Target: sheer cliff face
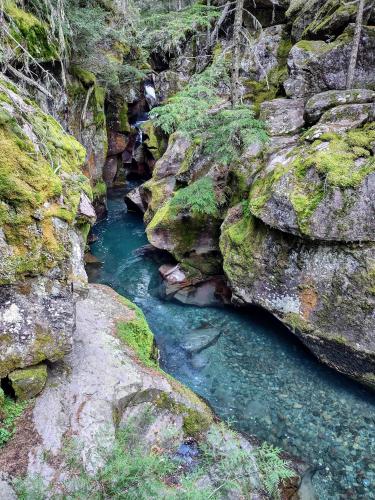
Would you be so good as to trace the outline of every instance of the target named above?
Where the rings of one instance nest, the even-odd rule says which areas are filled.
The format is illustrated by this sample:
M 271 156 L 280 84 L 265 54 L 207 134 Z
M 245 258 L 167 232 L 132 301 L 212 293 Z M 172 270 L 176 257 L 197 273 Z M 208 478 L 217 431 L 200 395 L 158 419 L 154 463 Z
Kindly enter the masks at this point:
M 189 269 L 193 268 L 204 273 L 217 272 L 215 266 L 208 266 L 217 250 L 218 226 L 224 221 L 219 231 L 220 253 L 215 255 L 216 267 L 221 262 L 233 293 L 234 302 L 241 305 L 256 304 L 270 311 L 288 326 L 322 361 L 368 385 L 375 386 L 375 243 L 374 238 L 375 200 L 375 93 L 375 34 L 371 18 L 368 26 L 362 29 L 353 90 L 345 91 L 347 67 L 353 35 L 355 12 L 332 1 L 329 13 L 325 2 L 311 2 L 290 2 L 276 9 L 277 18 L 264 15 L 264 28 L 251 54 L 243 54 L 241 65 L 244 101 L 255 104 L 268 130 L 270 142 L 264 147 L 257 146 L 246 152 L 241 161 L 217 175 L 217 168 L 188 145 L 172 142 L 167 153 L 157 163 L 152 180 L 147 183 L 145 200 L 150 204 L 146 213 L 147 233 L 151 242 L 169 251 Z M 188 211 L 171 218 L 167 202 L 176 190 L 206 175 L 213 179 L 217 198 L 230 197 L 218 220 L 212 218 L 200 228 L 201 220 Z M 261 2 L 263 10 L 272 9 L 271 2 Z
M 74 311 L 73 288 L 77 290 L 85 286 L 86 276 L 83 266 L 83 252 L 88 229 L 96 217 L 91 205 L 92 191 L 88 180 L 81 171 L 85 161 L 85 150 L 74 138 L 66 134 L 58 123 L 50 116 L 43 113 L 40 108 L 3 76 L 0 80 L 0 145 L 1 149 L 0 172 L 0 337 L 0 378 L 4 377 L 17 368 L 36 364 L 45 359 L 55 361 L 70 350 L 74 325 Z

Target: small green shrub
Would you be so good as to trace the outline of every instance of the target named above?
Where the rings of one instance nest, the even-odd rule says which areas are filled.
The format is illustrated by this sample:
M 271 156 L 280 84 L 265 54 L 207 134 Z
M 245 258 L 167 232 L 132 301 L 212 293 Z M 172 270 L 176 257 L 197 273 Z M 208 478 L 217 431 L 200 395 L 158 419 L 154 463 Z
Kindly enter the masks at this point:
M 217 206 L 217 202 L 212 179 L 208 177 L 204 177 L 194 182 L 185 188 L 178 190 L 170 203 L 171 210 L 175 209 L 178 210 L 183 208 L 188 209 L 194 214 L 201 214 L 213 216 L 217 215 L 218 211 Z
M 104 464 L 94 475 L 90 475 L 85 471 L 81 457 L 81 444 L 71 438 L 65 443 L 64 452 L 64 494 L 57 493 L 58 483 L 45 488 L 38 476 L 15 481 L 14 484 L 19 500 L 43 500 L 48 497 L 57 500 L 104 500 L 109 498 L 117 500 L 147 500 L 151 498 L 178 500 L 224 500 L 235 493 L 244 498 L 250 498 L 252 492 L 260 486 L 257 480 L 257 465 L 260 470 L 264 487 L 273 498 L 277 497 L 279 481 L 294 476 L 294 471 L 289 469 L 286 462 L 280 458 L 280 450 L 264 443 L 256 452 L 251 446 L 246 446 L 238 434 L 229 429 L 224 423 L 212 425 L 207 434 L 205 442 L 200 444 L 199 465 L 193 470 L 188 472 L 174 459 L 177 443 L 172 439 L 170 448 L 155 451 L 143 442 L 139 435 L 145 427 L 152 425 L 155 417 L 152 410 L 147 409 L 144 413 L 128 420 L 126 427 L 117 431 L 114 443 L 109 447 L 97 445 Z M 203 487 L 201 480 L 209 475 L 212 484 Z M 98 443 L 105 442 L 105 428 L 97 437 Z M 166 429 L 167 434 L 171 429 Z
M 167 103 L 153 109 L 150 115 L 156 126 L 160 127 L 167 135 L 177 131 L 202 143 L 202 153 L 210 156 L 215 160 L 224 165 L 228 165 L 235 160 L 240 158 L 242 153 L 254 142 L 266 142 L 268 138 L 263 122 L 255 118 L 253 109 L 245 105 L 238 105 L 232 108 L 219 109 L 224 102 L 218 93 L 218 86 L 229 86 L 229 79 L 228 64 L 224 57 L 218 57 L 207 69 L 193 77 L 188 85 L 169 99 Z
M 0 448 L 4 446 L 11 438 L 13 436 L 16 429 L 16 424 L 17 418 L 21 415 L 28 405 L 29 402 L 17 402 L 9 397 L 5 397 L 4 402 L 2 406 L 0 406 Z
M 291 478 L 297 474 L 289 467 L 287 462 L 281 458 L 280 454 L 282 450 L 267 443 L 263 443 L 262 446 L 257 449 L 256 453 L 256 457 L 258 468 L 259 468 L 263 483 L 267 492 L 274 498 L 278 498 L 278 486 L 281 481 Z

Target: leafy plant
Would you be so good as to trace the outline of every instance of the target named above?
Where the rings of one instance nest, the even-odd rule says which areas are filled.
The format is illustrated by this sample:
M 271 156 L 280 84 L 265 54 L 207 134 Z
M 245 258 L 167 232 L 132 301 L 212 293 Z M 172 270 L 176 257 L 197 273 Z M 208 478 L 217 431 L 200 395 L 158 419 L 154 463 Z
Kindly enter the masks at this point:
M 235 432 L 229 429 L 223 424 L 212 425 L 207 435 L 205 443 L 200 444 L 199 466 L 187 472 L 174 457 L 176 443 L 173 439 L 170 447 L 155 450 L 144 443 L 140 437 L 141 431 L 154 423 L 155 413 L 151 406 L 142 414 L 128 420 L 126 427 L 118 431 L 114 442 L 109 447 L 103 444 L 106 440 L 106 432 L 97 436 L 99 452 L 104 465 L 93 475 L 87 473 L 81 459 L 81 446 L 77 441 L 70 439 L 66 442 L 64 449 L 64 478 L 63 493 L 58 493 L 60 484 L 44 487 L 39 477 L 17 480 L 14 484 L 19 500 L 43 500 L 48 497 L 57 500 L 81 500 L 85 498 L 92 500 L 104 500 L 110 498 L 117 500 L 146 500 L 150 498 L 178 500 L 216 500 L 228 498 L 235 492 L 243 498 L 248 498 L 253 491 L 259 487 L 256 481 L 257 465 L 260 470 L 264 486 L 270 495 L 277 496 L 277 488 L 280 480 L 290 477 L 294 474 L 280 457 L 280 450 L 265 444 L 256 451 Z M 202 487 L 202 480 L 209 475 L 212 484 Z
M 9 397 L 5 397 L 4 403 L 0 408 L 0 448 L 4 446 L 12 437 L 16 429 L 16 423 L 17 419 L 23 412 L 28 405 L 28 402 L 17 402 Z
M 167 103 L 152 110 L 151 116 L 156 126 L 160 127 L 167 135 L 177 131 L 194 138 L 199 137 L 203 145 L 202 152 L 222 164 L 227 165 L 239 158 L 244 150 L 254 142 L 266 142 L 268 138 L 263 122 L 255 118 L 254 112 L 251 107 L 240 104 L 231 109 L 225 101 L 218 93 L 219 86 L 222 88 L 229 87 L 228 65 L 224 57 L 217 57 L 207 69 L 200 74 L 194 76 L 190 84 L 169 99 Z
M 224 86 L 229 84 L 228 70 L 226 61 L 222 58 L 218 58 L 206 70 L 199 74 L 194 75 L 188 85 L 169 99 L 167 103 L 155 108 L 151 112 L 150 116 L 154 121 L 155 125 L 161 128 L 166 134 L 170 134 L 178 130 L 187 135 L 197 135 L 203 130 L 209 119 L 207 114 L 210 109 L 221 102 L 217 89 L 220 84 Z
M 281 451 L 282 450 L 267 443 L 263 443 L 262 446 L 257 449 L 256 456 L 257 464 L 261 474 L 263 483 L 267 492 L 273 497 L 278 498 L 278 486 L 281 481 L 294 477 L 296 473 L 291 469 L 286 461 L 282 459 L 280 455 Z
M 202 446 L 203 458 L 206 467 L 210 469 L 210 476 L 215 479 L 215 484 L 218 484 L 222 498 L 227 498 L 233 495 L 234 490 L 241 498 L 249 498 L 251 493 L 255 488 L 254 479 L 256 476 L 256 464 L 252 447 L 246 447 L 240 437 L 236 432 L 229 429 L 224 423 L 212 426 L 207 436 L 207 442 Z
M 170 205 L 171 208 L 179 209 L 184 208 L 190 209 L 192 213 L 199 214 L 204 214 L 214 216 L 218 213 L 216 197 L 212 179 L 208 177 L 203 177 L 184 188 L 177 191 L 175 195 L 171 200 Z

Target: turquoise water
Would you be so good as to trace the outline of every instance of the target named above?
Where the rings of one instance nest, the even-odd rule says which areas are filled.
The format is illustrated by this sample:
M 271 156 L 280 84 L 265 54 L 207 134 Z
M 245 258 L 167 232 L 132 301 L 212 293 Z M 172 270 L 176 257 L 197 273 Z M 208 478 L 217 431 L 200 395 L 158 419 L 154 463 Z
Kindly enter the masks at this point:
M 139 305 L 143 310 L 154 333 L 160 350 L 162 367 L 206 399 L 220 417 L 227 419 L 238 429 L 250 433 L 281 447 L 292 454 L 322 466 L 313 479 L 320 499 L 375 499 L 375 395 L 318 363 L 282 325 L 261 311 L 254 309 L 243 311 L 230 308 L 198 308 L 161 300 L 158 295 L 159 283 L 158 268 L 160 264 L 137 254 L 137 249 L 147 243 L 142 220 L 138 215 L 126 212 L 122 191 L 110 195 L 108 218 L 96 225 L 94 230 L 99 240 L 92 245 L 92 253 L 105 263 L 102 268 L 91 273 L 90 280 L 107 284 Z M 217 343 L 192 357 L 182 348 L 182 344 L 193 330 L 207 324 L 221 332 Z

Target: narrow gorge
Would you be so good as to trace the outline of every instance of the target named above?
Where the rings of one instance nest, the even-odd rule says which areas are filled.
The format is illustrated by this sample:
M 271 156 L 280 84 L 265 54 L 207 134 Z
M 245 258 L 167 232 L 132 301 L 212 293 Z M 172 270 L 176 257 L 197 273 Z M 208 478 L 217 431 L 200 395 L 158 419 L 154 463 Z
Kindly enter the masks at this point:
M 2 0 L 0 8 L 0 500 L 176 498 L 187 499 L 375 499 L 375 238 L 375 2 L 371 0 L 263 0 L 209 1 L 94 0 Z

